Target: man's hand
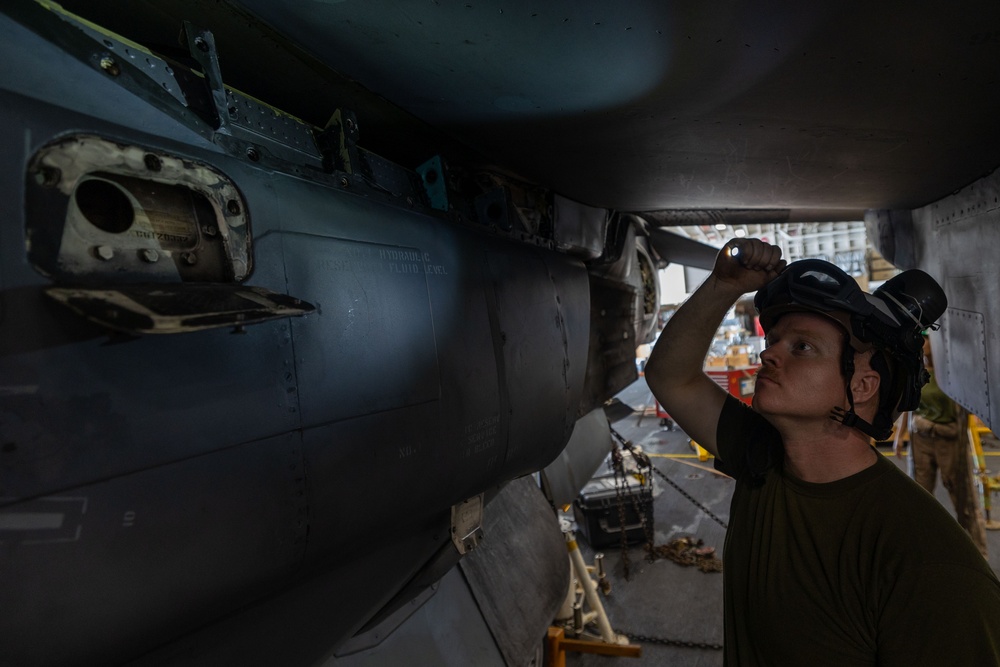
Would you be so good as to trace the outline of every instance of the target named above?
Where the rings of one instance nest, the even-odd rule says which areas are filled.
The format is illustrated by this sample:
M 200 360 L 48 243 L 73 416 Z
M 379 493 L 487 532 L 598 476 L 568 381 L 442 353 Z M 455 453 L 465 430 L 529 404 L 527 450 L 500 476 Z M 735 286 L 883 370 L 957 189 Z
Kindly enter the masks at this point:
M 781 248 L 754 238 L 731 239 L 718 254 L 712 274 L 718 282 L 742 294 L 758 290 L 775 278 L 784 270 L 786 263 L 781 257 Z
M 670 318 L 646 364 L 645 375 L 648 386 L 678 425 L 693 439 L 714 455 L 718 454 L 716 439 L 718 423 L 727 393 L 705 374 L 703 364 L 706 354 L 725 313 L 745 292 L 758 290 L 781 273 L 785 267 L 780 248 L 756 239 L 735 239 L 728 242 L 718 255 L 712 274 Z

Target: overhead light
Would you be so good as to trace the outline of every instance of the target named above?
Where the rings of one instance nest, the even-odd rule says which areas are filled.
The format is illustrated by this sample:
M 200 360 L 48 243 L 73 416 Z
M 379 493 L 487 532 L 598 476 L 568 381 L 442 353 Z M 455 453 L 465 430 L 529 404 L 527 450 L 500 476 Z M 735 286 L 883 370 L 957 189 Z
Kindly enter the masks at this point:
M 746 236 L 746 230 L 739 228 L 734 230 L 735 236 L 738 237 L 742 238 L 742 237 Z
M 722 223 L 718 223 L 715 225 L 715 229 L 720 231 L 724 231 L 727 227 L 727 225 Z

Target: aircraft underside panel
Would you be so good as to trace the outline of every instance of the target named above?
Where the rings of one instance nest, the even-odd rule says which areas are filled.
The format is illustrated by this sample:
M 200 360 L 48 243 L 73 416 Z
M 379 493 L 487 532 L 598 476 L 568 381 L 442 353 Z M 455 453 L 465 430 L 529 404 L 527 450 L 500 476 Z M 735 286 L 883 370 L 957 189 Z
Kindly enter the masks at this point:
M 170 641 L 127 663 L 131 667 L 159 667 L 177 665 L 188 667 L 215 667 L 219 665 L 317 665 L 349 636 L 358 623 L 359 615 L 370 611 L 395 593 L 400 579 L 412 576 L 415 566 L 431 557 L 437 547 L 425 525 L 409 526 L 406 531 L 392 532 L 389 525 L 383 541 L 375 543 L 344 544 L 340 553 L 332 555 L 329 566 L 283 587 L 279 594 L 269 595 L 189 634 L 178 637 L 167 637 Z M 61 664 L 95 664 L 69 661 Z
M 335 657 L 323 663 L 323 667 L 353 667 L 412 664 L 416 655 L 420 664 L 447 665 L 538 665 L 543 633 L 565 599 L 571 574 L 565 539 L 547 501 L 532 477 L 524 477 L 505 485 L 491 501 L 483 523 L 487 539 L 434 586 L 379 625 L 360 633 L 335 652 Z
M 87 67 L 0 16 L 1 52 L 12 57 L 0 80 L 0 197 L 4 206 L 0 229 L 0 581 L 0 664 L 169 664 L 312 664 L 375 617 L 431 584 L 459 559 L 450 536 L 452 506 L 550 463 L 566 443 L 576 420 L 587 374 L 591 311 L 589 275 L 582 261 L 538 242 L 520 243 L 371 190 L 356 193 L 329 175 L 259 163 L 252 154 L 226 152 L 160 109 L 109 82 L 110 69 Z M 236 288 L 263 289 L 304 307 L 242 322 L 239 309 L 205 329 L 181 326 L 156 334 L 123 323 L 107 292 L 132 290 L 164 304 L 167 315 L 215 317 Z M 42 53 L 63 67 L 32 70 Z M 50 82 L 36 93 L 26 70 Z
M 322 663 L 322 667 L 380 667 L 411 664 L 418 655 L 420 663 L 445 667 L 508 667 L 497 649 L 489 628 L 477 608 L 475 599 L 459 568 L 453 568 L 441 581 L 433 595 L 409 617 L 405 623 L 382 641 L 364 649 L 342 657 L 333 657 Z
M 305 391 L 299 396 L 305 425 L 322 424 L 439 400 L 440 379 L 430 296 L 425 275 L 425 252 L 417 248 L 307 234 L 288 233 L 263 239 L 261 252 L 269 252 L 268 243 L 281 245 L 273 251 L 286 254 L 288 292 L 310 294 L 320 307 L 319 324 L 304 320 L 293 322 L 297 361 L 296 372 Z M 337 223 L 336 210 L 328 213 L 331 223 Z
M 0 545 L 3 553 L 3 611 L 0 615 L 0 634 L 4 639 L 0 654 L 4 665 L 63 665 L 116 664 L 161 643 L 166 638 L 182 635 L 280 588 L 298 569 L 306 543 L 306 506 L 303 494 L 301 447 L 296 434 L 288 434 L 123 476 L 63 490 L 3 506 Z
M 530 665 L 541 639 L 538 630 L 549 625 L 566 597 L 571 578 L 565 538 L 555 517 L 533 478 L 525 477 L 509 483 L 494 502 L 498 507 L 486 517 L 484 528 L 491 541 L 462 560 L 460 566 L 499 647 L 508 665 Z M 496 578 L 500 572 L 508 585 L 497 586 Z
M 990 326 L 1000 299 L 1000 266 L 996 259 L 996 250 L 1000 245 L 1000 171 L 995 171 L 951 196 L 913 211 L 871 211 L 866 217 L 870 237 L 875 240 L 884 256 L 901 268 L 921 268 L 937 279 L 947 294 L 948 306 L 939 331 L 930 333 L 938 383 L 947 393 L 993 428 L 1000 423 L 1000 400 L 991 389 L 1000 381 L 1000 333 Z

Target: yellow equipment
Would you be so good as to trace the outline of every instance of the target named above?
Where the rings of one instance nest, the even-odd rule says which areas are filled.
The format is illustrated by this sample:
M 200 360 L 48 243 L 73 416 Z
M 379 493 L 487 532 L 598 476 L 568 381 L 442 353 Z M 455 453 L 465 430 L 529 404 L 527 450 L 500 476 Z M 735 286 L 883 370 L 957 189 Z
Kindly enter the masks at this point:
M 968 420 L 968 434 L 973 450 L 975 465 L 975 472 L 982 502 L 987 529 L 995 530 L 1000 529 L 1000 521 L 991 519 L 991 498 L 993 493 L 1000 490 L 1000 476 L 990 476 L 986 466 L 981 440 L 982 435 L 991 433 L 990 429 L 975 415 L 969 413 Z

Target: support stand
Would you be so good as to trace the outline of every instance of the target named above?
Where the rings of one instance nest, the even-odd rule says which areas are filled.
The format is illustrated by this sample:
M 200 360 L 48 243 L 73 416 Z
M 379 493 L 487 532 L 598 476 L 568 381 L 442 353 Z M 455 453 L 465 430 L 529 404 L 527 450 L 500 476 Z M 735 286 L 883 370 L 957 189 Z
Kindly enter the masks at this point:
M 583 613 L 582 600 L 573 604 L 574 619 L 573 628 L 578 637 L 567 637 L 565 628 L 554 626 L 549 628 L 547 640 L 548 667 L 566 667 L 565 652 L 570 651 L 618 656 L 640 657 L 642 646 L 629 644 L 627 636 L 616 634 L 612 628 L 598 594 L 598 584 L 593 580 L 590 570 L 586 565 L 580 552 L 574 533 L 567 524 L 563 529 L 575 578 L 582 589 L 584 599 L 590 610 Z M 596 623 L 599 634 L 595 636 L 584 633 L 582 628 L 591 623 Z

